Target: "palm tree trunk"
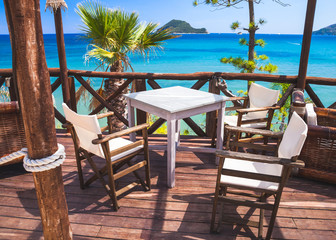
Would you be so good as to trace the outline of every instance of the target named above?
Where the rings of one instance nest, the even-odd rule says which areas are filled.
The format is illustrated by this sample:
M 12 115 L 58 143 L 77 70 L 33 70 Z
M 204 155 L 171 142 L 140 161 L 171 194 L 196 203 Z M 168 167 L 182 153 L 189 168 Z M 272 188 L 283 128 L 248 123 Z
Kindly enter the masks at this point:
M 110 78 L 105 80 L 105 84 L 104 87 L 106 95 L 108 96 L 114 93 L 123 84 L 125 80 L 121 78 L 122 79 L 116 78 Z M 122 93 L 112 100 L 111 101 L 112 106 L 120 113 L 125 117 L 126 113 L 126 99 L 121 95 L 128 93 L 129 89 L 126 88 Z M 122 130 L 125 126 L 124 123 L 119 120 L 116 116 L 112 116 L 110 119 L 110 123 L 113 131 L 118 131 Z M 123 66 L 121 61 L 117 61 L 110 67 L 110 71 L 113 72 L 123 72 L 124 70 Z

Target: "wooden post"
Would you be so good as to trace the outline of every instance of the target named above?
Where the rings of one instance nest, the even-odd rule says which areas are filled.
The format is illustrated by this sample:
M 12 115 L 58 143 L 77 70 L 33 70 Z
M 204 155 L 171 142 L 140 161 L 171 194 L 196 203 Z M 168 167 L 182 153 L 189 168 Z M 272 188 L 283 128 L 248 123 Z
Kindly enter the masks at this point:
M 69 77 L 68 79 L 69 83 L 70 99 L 71 105 L 71 109 L 76 112 L 77 112 L 76 94 L 76 93 L 74 77 Z
M 312 34 L 314 18 L 315 11 L 316 5 L 316 0 L 308 0 L 306 14 L 305 24 L 303 37 L 302 44 L 300 62 L 298 77 L 297 85 L 296 87 L 301 89 L 304 90 L 305 88 L 308 63 L 310 47 Z
M 147 113 L 141 110 L 136 109 L 136 117 L 137 125 L 148 122 L 147 121 Z M 134 81 L 135 85 L 135 91 L 138 92 L 142 91 L 146 91 L 146 80 L 144 79 L 137 79 Z M 138 131 L 137 134 L 137 135 L 141 135 L 142 133 L 142 131 Z
M 214 112 L 210 112 L 206 113 L 206 135 L 210 137 L 215 133 L 216 121 L 216 111 L 212 111 Z M 209 80 L 209 93 L 220 94 L 220 91 L 218 87 L 217 86 L 217 78 L 213 78 Z
M 55 153 L 57 149 L 57 143 L 52 99 L 50 83 L 50 78 L 46 62 L 42 30 L 39 0 L 4 0 L 7 20 L 12 45 L 13 59 L 13 74 L 17 83 L 23 119 L 28 150 L 28 154 L 31 159 L 40 159 L 51 155 Z M 73 239 L 68 216 L 68 212 L 63 183 L 61 166 L 50 170 L 33 173 L 34 180 L 41 217 L 44 235 L 44 239 Z
M 68 78 L 68 74 L 67 63 L 66 59 L 65 46 L 63 30 L 61 7 L 56 8 L 58 9 L 54 9 L 54 17 L 55 25 L 56 37 L 57 41 L 58 53 L 60 69 L 60 78 L 62 83 L 62 87 L 63 101 L 65 103 L 72 109 L 70 97 L 69 83 Z

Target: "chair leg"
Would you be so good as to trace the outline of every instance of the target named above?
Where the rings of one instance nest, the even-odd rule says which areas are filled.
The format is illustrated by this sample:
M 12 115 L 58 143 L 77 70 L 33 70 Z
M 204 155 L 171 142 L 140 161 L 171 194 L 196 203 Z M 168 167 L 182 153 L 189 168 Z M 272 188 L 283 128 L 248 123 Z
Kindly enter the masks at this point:
M 215 232 L 215 228 L 214 230 L 216 217 L 217 209 L 218 202 L 219 192 L 219 188 L 218 190 L 216 186 L 215 196 L 214 197 L 213 204 L 212 215 L 210 227 L 210 232 Z
M 222 203 L 221 203 L 219 215 L 219 219 L 216 230 L 215 228 L 216 220 L 216 215 L 217 211 L 218 201 L 219 195 L 226 195 L 226 189 L 228 188 L 219 186 L 215 188 L 216 189 L 213 203 L 212 216 L 210 228 L 210 232 L 217 232 L 219 231 L 220 223 L 221 225 L 220 221 L 222 221 L 222 216 L 223 208 L 224 204 Z
M 78 176 L 80 184 L 80 188 L 83 189 L 85 188 L 84 181 L 83 173 L 82 169 L 80 156 L 77 150 L 76 152 L 75 150 L 76 154 L 76 161 Z
M 271 239 L 271 237 L 273 229 L 275 222 L 275 218 L 276 220 L 277 213 L 279 206 L 280 201 L 281 193 L 278 193 L 276 196 L 274 204 L 273 209 L 271 216 L 269 225 L 266 237 L 265 239 L 267 240 Z
M 106 164 L 108 172 L 109 185 L 110 191 L 110 195 L 113 205 L 113 209 L 116 211 L 118 211 L 119 207 L 117 200 L 116 189 L 115 182 L 111 160 L 109 159 L 110 160 L 106 160 Z
M 263 230 L 264 216 L 264 209 L 260 209 L 259 223 L 258 230 L 258 238 L 261 239 L 262 239 Z M 262 194 L 260 197 L 260 202 L 266 202 L 266 198 L 265 194 Z
M 145 166 L 146 182 L 148 189 L 149 192 L 151 190 L 151 186 L 150 171 L 150 166 L 149 153 L 148 149 L 149 148 L 145 149 L 144 154 L 146 162 L 147 162 Z

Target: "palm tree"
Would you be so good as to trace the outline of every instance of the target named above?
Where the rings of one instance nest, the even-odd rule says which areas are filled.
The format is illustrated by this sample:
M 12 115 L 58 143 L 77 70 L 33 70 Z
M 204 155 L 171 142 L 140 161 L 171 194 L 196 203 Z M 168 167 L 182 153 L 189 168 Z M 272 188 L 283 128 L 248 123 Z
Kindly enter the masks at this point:
M 94 1 L 87 1 L 77 5 L 76 11 L 82 19 L 83 26 L 81 28 L 85 39 L 89 40 L 90 44 L 90 49 L 85 56 L 87 60 L 97 59 L 100 67 L 104 67 L 104 71 L 118 72 L 122 72 L 130 68 L 133 72 L 129 57 L 130 54 L 140 54 L 141 56 L 148 57 L 150 53 L 154 53 L 158 50 L 163 49 L 162 45 L 165 40 L 175 38 L 168 29 L 162 29 L 156 30 L 159 24 L 151 23 L 140 23 L 138 14 L 134 13 L 127 13 L 121 10 L 111 9 L 100 4 Z M 102 83 L 98 93 L 104 96 L 112 94 L 124 81 L 124 79 L 117 79 L 111 78 L 105 80 L 104 88 Z M 117 109 L 124 113 L 126 104 L 125 100 L 121 95 L 111 103 Z M 114 129 L 118 130 L 123 127 L 123 124 L 115 118 L 114 125 Z M 94 101 L 90 108 L 94 108 Z

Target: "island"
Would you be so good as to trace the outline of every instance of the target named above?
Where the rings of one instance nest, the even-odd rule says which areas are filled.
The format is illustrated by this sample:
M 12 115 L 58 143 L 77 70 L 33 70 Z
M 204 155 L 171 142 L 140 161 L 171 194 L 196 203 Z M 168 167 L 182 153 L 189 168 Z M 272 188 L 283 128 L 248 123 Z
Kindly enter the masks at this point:
M 330 25 L 326 27 L 316 31 L 313 31 L 313 34 L 316 35 L 336 35 L 336 24 L 332 24 L 334 25 Z
M 169 28 L 172 32 L 173 33 L 193 33 L 204 34 L 208 33 L 206 29 L 207 28 L 202 28 L 196 29 L 198 28 L 193 28 L 190 24 L 186 22 L 181 20 L 177 20 L 173 19 L 162 27 L 161 29 L 165 29 Z

